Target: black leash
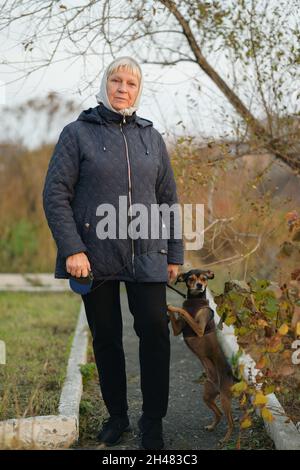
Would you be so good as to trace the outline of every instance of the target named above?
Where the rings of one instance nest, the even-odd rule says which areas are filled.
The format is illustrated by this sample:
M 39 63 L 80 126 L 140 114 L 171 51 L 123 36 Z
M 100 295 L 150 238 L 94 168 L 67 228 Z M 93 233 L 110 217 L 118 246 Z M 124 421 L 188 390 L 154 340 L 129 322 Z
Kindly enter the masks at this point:
M 178 290 L 169 284 L 167 282 L 167 287 L 168 287 L 173 290 L 177 292 L 179 294 L 186 299 L 187 298 L 186 294 L 183 293 Z
M 91 293 L 93 292 L 100 287 L 111 278 L 113 277 L 124 269 L 124 267 L 125 267 L 133 261 L 130 260 L 121 267 L 121 269 L 120 269 L 107 278 L 103 280 L 100 284 L 95 287 L 91 289 L 89 293 Z M 175 291 L 179 294 L 185 298 L 186 298 L 186 295 L 182 293 L 178 290 L 172 286 L 171 286 L 168 282 L 166 286 Z M 141 256 L 146 254 L 157 253 L 157 250 L 152 250 L 154 251 L 149 251 L 136 256 L 137 257 Z

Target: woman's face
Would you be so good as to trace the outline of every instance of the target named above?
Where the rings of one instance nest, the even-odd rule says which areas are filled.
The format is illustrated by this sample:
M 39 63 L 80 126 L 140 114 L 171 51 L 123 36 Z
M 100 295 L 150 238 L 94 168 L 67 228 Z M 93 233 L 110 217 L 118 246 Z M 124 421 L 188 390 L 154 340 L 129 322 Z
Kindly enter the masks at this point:
M 139 91 L 139 80 L 137 76 L 132 74 L 124 68 L 117 71 L 113 72 L 109 77 L 107 81 L 107 93 L 109 101 L 113 108 L 119 111 L 125 108 L 133 106 Z

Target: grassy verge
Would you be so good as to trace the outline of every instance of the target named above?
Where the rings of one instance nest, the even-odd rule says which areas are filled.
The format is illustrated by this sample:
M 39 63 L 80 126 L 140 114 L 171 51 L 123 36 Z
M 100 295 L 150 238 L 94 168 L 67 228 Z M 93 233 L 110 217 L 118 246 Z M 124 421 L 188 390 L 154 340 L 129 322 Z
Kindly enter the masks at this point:
M 267 433 L 264 424 L 263 420 L 259 416 L 255 415 L 252 420 L 252 424 L 251 428 L 245 429 L 242 430 L 238 438 L 233 438 L 221 449 L 224 450 L 276 450 L 274 443 Z
M 100 393 L 99 380 L 96 367 L 95 360 L 92 348 L 92 343 L 91 336 L 89 333 L 89 343 L 88 348 L 87 363 L 81 367 L 81 372 L 83 380 L 83 393 L 81 398 L 80 409 L 79 432 L 79 438 L 78 442 L 72 448 L 93 448 L 97 446 L 96 435 L 104 418 L 108 416 L 105 406 Z
M 0 338 L 6 342 L 6 365 L 0 365 L 0 420 L 21 417 L 56 414 L 58 410 L 58 406 L 61 389 L 65 376 L 67 363 L 80 306 L 80 298 L 70 293 L 26 293 L 6 292 L 0 294 Z

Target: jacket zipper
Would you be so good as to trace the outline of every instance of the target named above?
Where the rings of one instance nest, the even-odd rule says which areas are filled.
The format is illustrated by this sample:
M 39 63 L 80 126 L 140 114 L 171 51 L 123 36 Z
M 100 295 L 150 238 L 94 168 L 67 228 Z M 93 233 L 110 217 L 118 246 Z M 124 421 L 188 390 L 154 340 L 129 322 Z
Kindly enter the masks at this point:
M 132 222 L 132 216 L 131 212 L 132 208 L 132 191 L 131 172 L 129 156 L 127 141 L 122 127 L 122 122 L 120 122 L 120 129 L 124 139 L 126 152 L 126 156 L 128 173 L 128 179 L 129 189 L 128 193 L 129 197 L 129 205 L 130 209 L 129 214 L 131 222 Z M 134 250 L 134 241 L 132 237 L 131 238 L 132 258 L 132 262 L 133 274 L 135 277 L 135 272 L 134 259 L 135 255 Z M 125 114 L 123 117 L 123 123 L 126 123 Z

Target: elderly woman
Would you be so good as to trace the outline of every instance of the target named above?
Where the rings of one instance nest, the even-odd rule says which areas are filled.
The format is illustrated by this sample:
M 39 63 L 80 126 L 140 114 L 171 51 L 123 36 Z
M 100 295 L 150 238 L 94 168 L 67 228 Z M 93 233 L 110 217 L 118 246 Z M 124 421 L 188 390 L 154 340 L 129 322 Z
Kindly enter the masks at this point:
M 131 233 L 129 227 L 132 222 L 132 208 L 134 204 L 141 204 L 150 212 L 151 205 L 166 204 L 170 206 L 178 202 L 174 177 L 164 140 L 151 121 L 137 116 L 136 112 L 138 108 L 143 86 L 143 76 L 139 64 L 131 57 L 122 57 L 113 61 L 104 72 L 99 93 L 96 97 L 99 105 L 82 112 L 77 120 L 64 127 L 50 161 L 43 193 L 44 208 L 48 223 L 58 248 L 55 274 L 55 278 L 86 277 L 91 271 L 94 278 L 91 291 L 82 297 L 93 340 L 93 347 L 103 399 L 110 417 L 105 420 L 97 438 L 108 445 L 113 445 L 119 442 L 123 432 L 129 429 L 125 360 L 122 339 L 122 319 L 120 303 L 120 280 L 125 282 L 130 311 L 134 318 L 134 329 L 140 340 L 139 351 L 143 412 L 138 422 L 141 433 L 141 446 L 146 449 L 160 449 L 164 447 L 162 428 L 162 419 L 167 413 L 169 385 L 170 346 L 168 322 L 166 311 L 166 283 L 176 278 L 179 264 L 183 264 L 183 246 L 182 237 L 174 237 L 174 216 L 170 217 L 169 237 L 124 236 L 124 226 Z M 123 233 L 108 237 L 100 233 L 100 216 L 108 205 L 115 208 L 116 224 Z M 125 203 L 126 219 L 119 214 L 120 205 Z M 148 217 L 141 221 L 144 229 L 148 222 Z M 160 227 L 165 225 L 160 215 Z

